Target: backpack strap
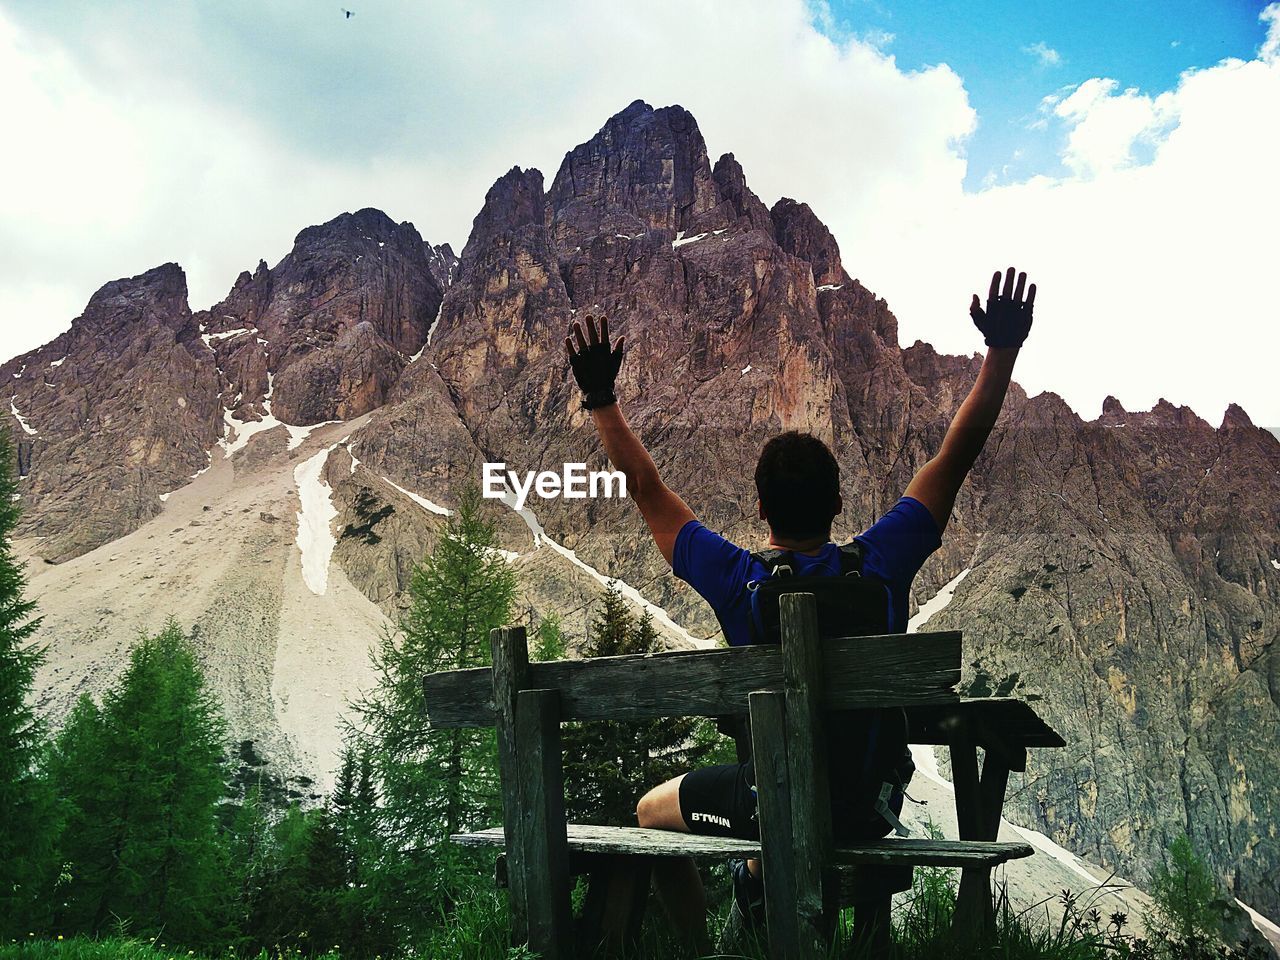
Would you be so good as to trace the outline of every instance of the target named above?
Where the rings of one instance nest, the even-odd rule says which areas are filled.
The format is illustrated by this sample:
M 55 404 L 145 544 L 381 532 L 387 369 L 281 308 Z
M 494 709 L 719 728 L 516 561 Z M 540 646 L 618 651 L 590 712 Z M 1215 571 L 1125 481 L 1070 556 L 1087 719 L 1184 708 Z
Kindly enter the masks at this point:
M 769 578 L 795 575 L 795 561 L 793 551 L 775 548 L 751 553 L 751 559 L 766 567 L 769 572 Z M 759 581 L 750 581 L 747 585 L 749 597 L 749 612 L 748 621 L 750 632 L 751 644 L 764 643 L 764 631 L 756 588 Z
M 865 547 L 861 542 L 854 540 L 839 546 L 839 556 L 842 575 L 856 574 L 861 576 L 865 555 Z
M 784 575 L 793 575 L 795 568 L 794 551 L 777 548 L 754 552 L 750 555 L 752 559 L 762 564 L 769 570 L 770 576 Z

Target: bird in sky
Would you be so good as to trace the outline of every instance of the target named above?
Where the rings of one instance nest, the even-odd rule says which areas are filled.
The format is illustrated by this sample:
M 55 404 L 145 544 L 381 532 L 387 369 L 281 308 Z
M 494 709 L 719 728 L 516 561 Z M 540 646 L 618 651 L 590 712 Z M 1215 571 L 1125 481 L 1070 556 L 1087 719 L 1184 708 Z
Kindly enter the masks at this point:
M 344 8 L 341 8 L 343 13 L 345 14 L 345 19 L 350 19 L 355 15 L 353 11 L 348 10 Z

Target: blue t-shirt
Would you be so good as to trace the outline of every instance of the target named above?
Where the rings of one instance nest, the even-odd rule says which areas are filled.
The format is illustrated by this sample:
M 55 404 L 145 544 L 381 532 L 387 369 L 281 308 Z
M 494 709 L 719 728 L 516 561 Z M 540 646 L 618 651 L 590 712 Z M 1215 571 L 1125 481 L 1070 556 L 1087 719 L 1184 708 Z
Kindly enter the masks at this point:
M 769 569 L 751 557 L 751 553 L 713 532 L 696 520 L 689 520 L 678 533 L 671 562 L 675 575 L 691 585 L 714 609 L 730 646 L 745 645 L 751 641 L 748 583 L 769 576 Z M 908 620 L 909 593 L 912 580 L 930 554 L 942 544 L 938 525 L 927 508 L 914 498 L 902 497 L 882 518 L 855 539 L 864 546 L 863 573 L 885 580 L 890 596 L 889 631 L 905 632 Z M 839 546 L 829 542 L 814 556 L 796 553 L 795 575 L 840 575 Z

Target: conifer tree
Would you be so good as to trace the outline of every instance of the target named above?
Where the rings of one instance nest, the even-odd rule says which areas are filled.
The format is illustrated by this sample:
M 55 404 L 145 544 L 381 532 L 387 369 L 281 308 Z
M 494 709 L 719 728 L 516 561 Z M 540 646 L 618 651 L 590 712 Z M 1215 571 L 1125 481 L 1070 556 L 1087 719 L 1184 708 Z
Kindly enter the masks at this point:
M 1158 936 L 1177 942 L 1188 951 L 1217 943 L 1221 937 L 1229 904 L 1204 860 L 1199 855 L 1186 835 L 1182 834 L 1175 838 L 1168 847 L 1168 858 L 1153 870 L 1150 890 L 1152 909 L 1145 918 L 1147 924 Z
M 25 598 L 25 573 L 12 552 L 11 539 L 20 515 L 20 498 L 12 467 L 13 452 L 7 428 L 0 428 L 0 812 L 0 900 L 0 933 L 9 934 L 34 915 L 52 869 L 51 848 L 54 819 L 50 795 L 38 768 L 43 739 L 42 727 L 28 702 L 36 671 L 42 661 L 43 651 L 28 643 L 39 624 L 34 603 Z
M 531 651 L 531 659 L 538 661 L 547 661 L 563 659 L 567 656 L 567 645 L 562 630 L 561 618 L 556 613 L 547 613 L 539 623 Z
M 159 634 L 140 639 L 120 680 L 104 696 L 100 709 L 83 697 L 57 739 L 51 762 L 51 775 L 68 819 L 60 853 L 72 872 L 66 920 L 72 928 L 98 934 L 126 922 L 134 933 L 160 931 L 180 942 L 204 944 L 217 934 L 216 919 L 226 901 L 218 836 L 218 806 L 227 793 L 225 726 L 218 704 L 206 686 L 194 653 L 180 627 L 171 620 Z
M 451 832 L 497 823 L 500 815 L 493 730 L 427 730 L 422 718 L 422 677 L 431 672 L 486 665 L 490 662 L 489 631 L 510 620 L 515 589 L 515 575 L 496 547 L 495 527 L 483 517 L 479 490 L 472 488 L 463 492 L 458 508 L 431 555 L 415 568 L 408 588 L 409 604 L 396 633 L 386 633 L 372 657 L 378 679 L 376 687 L 355 705 L 360 743 L 368 751 L 372 775 L 369 790 L 376 786 L 378 835 L 383 848 L 378 881 L 393 888 L 383 897 L 396 903 L 396 922 L 409 929 L 423 923 L 425 906 L 447 911 L 459 871 L 474 871 L 472 858 L 452 844 L 443 842 Z
M 702 735 L 700 722 L 693 718 L 662 718 L 636 722 L 596 721 L 564 725 L 565 808 L 572 819 L 613 825 L 633 825 L 635 807 L 639 797 L 651 787 L 705 762 L 715 743 L 712 738 Z M 638 620 L 631 614 L 615 580 L 610 583 L 591 622 L 582 654 L 592 657 L 658 652 L 662 647 L 649 610 Z

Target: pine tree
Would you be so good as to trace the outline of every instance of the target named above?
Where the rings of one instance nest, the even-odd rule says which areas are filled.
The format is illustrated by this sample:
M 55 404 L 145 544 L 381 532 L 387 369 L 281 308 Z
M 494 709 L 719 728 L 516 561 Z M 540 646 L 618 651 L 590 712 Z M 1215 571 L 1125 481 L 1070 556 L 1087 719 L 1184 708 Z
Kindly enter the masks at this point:
M 360 744 L 368 751 L 372 775 L 369 787 L 376 785 L 378 836 L 383 846 L 378 881 L 385 891 L 381 897 L 403 928 L 421 927 L 425 906 L 448 911 L 457 877 L 476 869 L 473 858 L 445 841 L 449 834 L 476 826 L 490 826 L 500 819 L 494 731 L 427 730 L 422 718 L 421 681 L 430 672 L 486 665 L 490 662 L 489 631 L 510 620 L 516 577 L 497 549 L 494 526 L 482 516 L 479 491 L 468 489 L 432 554 L 414 569 L 408 589 L 409 605 L 396 634 L 386 633 L 373 657 L 378 683 L 355 707 Z
M 1153 872 L 1150 890 L 1153 908 L 1145 919 L 1148 927 L 1165 939 L 1175 941 L 1187 950 L 1214 944 L 1220 941 L 1229 904 L 1204 860 L 1198 855 L 1188 837 L 1183 833 L 1169 844 L 1167 861 L 1158 865 Z
M 83 697 L 57 739 L 50 764 L 51 775 L 67 817 L 61 852 L 73 875 L 65 920 L 70 928 L 99 934 L 126 922 L 134 933 L 160 931 L 180 942 L 203 945 L 218 933 L 215 920 L 227 901 L 218 830 L 218 806 L 227 793 L 225 727 L 218 704 L 207 689 L 193 650 L 177 624 L 171 621 L 159 634 L 140 639 L 120 680 L 104 695 L 101 709 Z
M 636 722 L 596 721 L 565 725 L 563 731 L 566 811 L 573 820 L 618 825 L 633 825 L 636 802 L 648 789 L 705 762 L 715 746 L 714 738 L 703 735 L 702 722 L 692 718 L 660 718 Z M 611 582 L 603 595 L 583 649 L 584 656 L 595 657 L 656 652 L 662 648 L 650 611 L 646 610 L 638 621 L 630 612 L 616 582 Z
M 554 613 L 547 613 L 539 623 L 531 653 L 531 659 L 538 661 L 549 661 L 563 659 L 567 656 L 567 644 L 562 631 L 561 617 Z
M 11 538 L 20 516 L 18 485 L 12 471 L 13 452 L 7 428 L 0 428 L 0 812 L 0 900 L 0 934 L 8 935 L 34 917 L 52 871 L 51 845 L 55 819 L 50 796 L 39 769 L 44 732 L 30 705 L 29 696 L 44 652 L 28 643 L 39 624 L 34 603 L 25 598 L 25 578 L 21 565 L 12 554 Z

